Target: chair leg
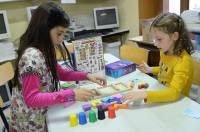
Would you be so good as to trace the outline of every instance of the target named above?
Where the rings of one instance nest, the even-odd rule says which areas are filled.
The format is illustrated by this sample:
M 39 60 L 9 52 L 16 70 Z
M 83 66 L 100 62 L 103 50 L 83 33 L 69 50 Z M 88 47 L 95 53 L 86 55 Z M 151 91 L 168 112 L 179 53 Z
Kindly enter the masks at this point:
M 8 132 L 9 130 L 9 126 L 6 118 L 3 112 L 3 110 L 4 109 L 0 108 L 0 115 L 4 124 L 4 125 L 7 130 Z

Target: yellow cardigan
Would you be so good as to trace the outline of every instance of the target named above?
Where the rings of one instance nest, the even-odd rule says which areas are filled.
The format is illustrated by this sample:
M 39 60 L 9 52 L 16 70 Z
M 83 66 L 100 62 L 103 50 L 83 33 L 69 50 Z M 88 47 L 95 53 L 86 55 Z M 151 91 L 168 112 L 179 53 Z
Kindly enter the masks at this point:
M 167 87 L 166 89 L 155 91 L 147 91 L 147 102 L 167 102 L 174 101 L 178 100 L 181 94 L 188 96 L 191 87 L 193 74 L 193 68 L 192 57 L 185 51 L 184 50 L 180 56 L 170 56 L 166 55 L 162 52 L 160 52 L 160 60 L 159 67 L 152 67 L 152 73 L 158 76 L 158 81 Z

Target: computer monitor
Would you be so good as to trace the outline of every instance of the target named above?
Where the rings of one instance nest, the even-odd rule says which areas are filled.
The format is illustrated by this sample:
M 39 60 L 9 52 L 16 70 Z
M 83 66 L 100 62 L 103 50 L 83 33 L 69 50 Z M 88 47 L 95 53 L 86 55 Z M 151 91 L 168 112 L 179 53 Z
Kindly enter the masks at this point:
M 33 14 L 35 10 L 38 6 L 30 6 L 32 7 L 27 7 L 27 17 L 28 21 L 30 21 Z
M 10 90 L 7 82 L 5 85 L 0 86 L 0 95 L 3 100 L 4 104 L 3 108 L 4 107 L 5 107 L 11 104 L 10 100 L 11 102 L 11 95 Z
M 120 27 L 119 26 L 118 10 L 116 6 L 112 6 L 114 7 L 108 7 L 94 8 L 93 11 L 94 16 L 95 28 L 98 29 L 108 29 Z
M 10 33 L 8 21 L 7 15 L 5 10 L 0 10 L 0 40 L 7 39 L 10 37 Z

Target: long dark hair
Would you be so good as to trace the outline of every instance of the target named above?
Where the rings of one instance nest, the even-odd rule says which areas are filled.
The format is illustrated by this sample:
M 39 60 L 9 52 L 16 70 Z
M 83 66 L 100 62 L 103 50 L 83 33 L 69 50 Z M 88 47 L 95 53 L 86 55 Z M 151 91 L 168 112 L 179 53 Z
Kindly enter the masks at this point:
M 182 18 L 178 15 L 174 13 L 164 13 L 166 14 L 162 14 L 156 17 L 154 21 L 153 21 L 151 25 L 150 30 L 153 28 L 157 29 L 169 35 L 175 32 L 178 32 L 179 34 L 179 39 L 175 42 L 174 53 L 176 55 L 180 55 L 184 49 L 185 50 L 188 54 L 192 54 L 194 50 L 194 48 L 192 44 L 190 37 L 189 39 L 189 34 L 187 30 L 184 22 Z
M 48 2 L 42 4 L 35 10 L 33 14 L 30 22 L 25 32 L 20 38 L 20 43 L 18 51 L 18 57 L 16 63 L 15 78 L 14 76 L 15 81 L 15 85 L 19 85 L 18 79 L 19 73 L 18 64 L 21 57 L 25 50 L 30 47 L 34 47 L 40 50 L 43 54 L 44 55 L 47 67 L 49 68 L 53 77 L 52 80 L 53 85 L 54 83 L 54 87 L 53 91 L 57 90 L 58 84 L 58 76 L 56 70 L 57 61 L 56 58 L 55 48 L 52 42 L 50 35 L 50 30 L 55 27 L 57 26 L 61 26 L 66 28 L 69 26 L 70 22 L 68 15 L 59 6 L 52 2 Z

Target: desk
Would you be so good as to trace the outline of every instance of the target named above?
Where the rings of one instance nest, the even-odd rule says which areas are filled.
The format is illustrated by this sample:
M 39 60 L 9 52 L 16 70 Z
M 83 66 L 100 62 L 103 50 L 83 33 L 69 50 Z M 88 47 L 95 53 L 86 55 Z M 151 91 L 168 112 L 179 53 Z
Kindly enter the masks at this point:
M 130 32 L 129 31 L 128 29 L 119 29 L 117 30 L 112 31 L 114 32 L 109 32 L 105 34 L 100 35 L 103 37 L 107 37 L 115 35 L 122 35 Z
M 143 38 L 143 36 L 136 36 L 138 37 L 129 38 L 130 41 L 132 41 L 143 44 L 152 45 L 153 45 L 153 42 L 144 41 Z
M 150 131 L 155 132 L 183 132 L 200 131 L 200 119 L 196 119 L 188 117 L 183 115 L 183 111 L 187 108 L 192 108 L 200 112 L 200 105 L 186 97 L 183 98 L 176 102 L 171 103 L 149 104 L 144 104 L 136 106 L 131 109 L 125 110 L 120 110 L 116 111 L 116 119 L 111 119 L 107 118 L 104 120 L 99 120 L 94 123 L 88 123 L 85 125 L 79 125 L 75 127 L 70 127 L 68 119 L 69 114 L 76 113 L 82 111 L 81 105 L 82 107 L 83 102 L 77 102 L 73 104 L 69 107 L 65 107 L 64 105 L 57 105 L 49 108 L 47 114 L 47 123 L 49 132 L 56 132 L 54 131 L 63 132 L 105 132 L 109 131 L 122 132 L 146 132 Z M 127 83 L 127 82 L 136 78 L 144 80 L 150 84 L 148 89 L 153 90 L 163 89 L 163 86 L 158 83 L 158 81 L 145 74 L 137 70 L 125 76 L 115 79 L 108 77 L 108 84 L 119 82 Z M 94 84 L 90 84 L 84 87 L 93 88 L 97 86 Z
M 138 37 L 129 38 L 129 42 L 130 41 L 136 42 L 139 47 L 147 49 L 150 51 L 148 57 L 148 64 L 151 66 L 158 66 L 160 58 L 160 53 L 158 48 L 153 45 L 153 42 L 144 41 L 142 36 L 138 36 Z
M 108 34 L 104 34 L 100 35 L 102 36 L 102 39 L 113 36 L 120 36 L 120 38 L 121 44 L 125 43 L 125 39 L 123 39 L 124 37 L 123 36 L 128 33 L 129 33 L 129 30 L 127 29 L 118 29 L 120 30 L 115 30 L 112 32 L 106 33 Z
M 70 127 L 67 119 L 67 115 L 71 113 L 78 112 L 80 107 L 81 107 L 81 103 L 75 104 L 69 108 L 65 108 L 64 106 L 57 106 L 49 110 L 47 119 L 48 127 L 48 132 L 56 132 L 54 131 L 63 132 L 105 132 L 109 131 L 122 132 L 149 132 L 147 131 L 156 132 L 198 132 L 200 129 L 200 120 L 188 117 L 183 115 L 183 111 L 188 107 L 192 107 L 199 110 L 200 108 L 199 104 L 193 101 L 188 98 L 184 98 L 179 101 L 174 103 L 155 105 L 150 105 L 138 106 L 133 109 L 127 110 L 117 110 L 115 119 L 110 119 L 106 118 L 105 120 L 94 122 L 96 123 L 88 123 L 83 126 L 79 125 L 76 127 Z
M 120 36 L 120 39 L 121 43 L 124 43 L 123 36 L 124 35 L 130 32 L 129 31 L 128 29 L 117 29 L 119 30 L 114 30 L 111 32 L 112 31 L 108 32 L 105 32 L 101 30 L 100 31 L 98 30 L 85 30 L 77 32 L 72 32 L 70 33 L 72 38 L 72 40 L 82 39 L 90 37 L 99 36 L 101 36 L 103 40 L 104 39 L 105 39 L 109 37 L 116 36 Z

